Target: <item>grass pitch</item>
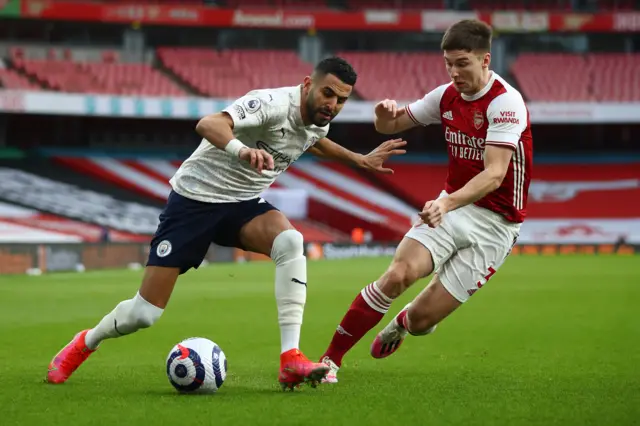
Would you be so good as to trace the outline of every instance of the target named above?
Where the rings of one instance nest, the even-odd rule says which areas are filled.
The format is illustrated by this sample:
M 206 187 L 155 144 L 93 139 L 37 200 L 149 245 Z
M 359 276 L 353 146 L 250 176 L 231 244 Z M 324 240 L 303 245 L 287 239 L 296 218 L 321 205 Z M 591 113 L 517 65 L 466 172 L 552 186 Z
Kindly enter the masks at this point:
M 490 425 L 628 425 L 640 423 L 640 257 L 603 256 L 523 257 L 511 257 L 491 281 L 439 327 L 434 335 L 409 338 L 398 353 L 384 360 L 374 360 L 367 351 L 374 334 L 428 282 L 422 281 L 395 302 L 389 315 L 347 355 L 337 383 L 283 394 L 278 385 L 279 341 L 271 264 L 215 265 L 183 275 L 163 318 L 152 328 L 120 339 L 107 341 L 65 385 L 55 386 L 42 383 L 50 359 L 78 330 L 92 326 L 119 302 L 135 294 L 142 272 L 116 271 L 25 277 L 0 277 L 0 379 L 1 425 L 159 425 L 184 423 L 210 425 L 435 425 L 439 424 Z M 309 262 L 309 291 L 302 338 L 302 349 L 311 359 L 321 356 L 342 316 L 359 290 L 383 272 L 389 261 L 385 259 Z M 218 343 L 228 356 L 229 376 L 218 394 L 211 396 L 178 395 L 165 378 L 165 359 L 173 344 L 191 335 L 207 337 Z

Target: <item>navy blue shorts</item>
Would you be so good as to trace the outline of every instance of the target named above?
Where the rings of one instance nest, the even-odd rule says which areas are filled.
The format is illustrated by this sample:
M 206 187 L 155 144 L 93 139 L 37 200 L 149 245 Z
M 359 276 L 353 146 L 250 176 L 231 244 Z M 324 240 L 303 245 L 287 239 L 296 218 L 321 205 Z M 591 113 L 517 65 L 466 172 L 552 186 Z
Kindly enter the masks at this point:
M 242 248 L 239 239 L 240 230 L 243 226 L 254 218 L 276 208 L 269 203 L 259 198 L 247 201 L 228 203 L 206 203 L 190 199 L 171 191 L 166 204 L 159 217 L 160 223 L 151 241 L 147 266 L 178 267 L 181 274 L 192 268 L 197 268 L 202 262 L 205 257 L 211 242 L 221 246 Z

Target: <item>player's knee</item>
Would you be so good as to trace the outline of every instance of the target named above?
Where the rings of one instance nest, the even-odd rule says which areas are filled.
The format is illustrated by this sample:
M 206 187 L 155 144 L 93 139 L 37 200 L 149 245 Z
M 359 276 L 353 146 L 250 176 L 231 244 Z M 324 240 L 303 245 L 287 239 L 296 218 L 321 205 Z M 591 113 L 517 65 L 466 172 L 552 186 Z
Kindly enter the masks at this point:
M 116 316 L 117 322 L 116 327 L 121 334 L 128 334 L 141 329 L 151 327 L 159 319 L 162 314 L 163 310 L 145 300 L 138 292 L 135 297 L 129 300 L 120 303 L 116 309 Z
M 419 279 L 419 274 L 416 267 L 407 262 L 399 261 L 393 263 L 378 283 L 382 292 L 386 295 L 392 298 L 397 297 Z
M 271 252 L 271 257 L 276 265 L 281 265 L 292 260 L 303 257 L 304 253 L 304 239 L 302 234 L 298 230 L 290 229 L 282 232 L 274 239 Z
M 430 334 L 435 331 L 437 324 L 437 319 L 432 315 L 425 311 L 421 311 L 418 307 L 412 304 L 407 312 L 407 321 L 408 331 L 413 335 L 425 335 Z

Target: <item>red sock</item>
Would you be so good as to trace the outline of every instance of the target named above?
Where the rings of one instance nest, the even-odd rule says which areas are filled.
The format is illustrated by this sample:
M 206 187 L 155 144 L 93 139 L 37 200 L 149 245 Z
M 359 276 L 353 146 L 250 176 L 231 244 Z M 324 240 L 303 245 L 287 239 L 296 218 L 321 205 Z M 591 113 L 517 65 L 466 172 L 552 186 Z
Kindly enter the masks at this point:
M 370 330 L 378 324 L 391 305 L 392 299 L 382 293 L 374 282 L 363 289 L 353 302 L 342 320 L 335 333 L 329 347 L 322 357 L 328 357 L 340 367 L 344 355 Z

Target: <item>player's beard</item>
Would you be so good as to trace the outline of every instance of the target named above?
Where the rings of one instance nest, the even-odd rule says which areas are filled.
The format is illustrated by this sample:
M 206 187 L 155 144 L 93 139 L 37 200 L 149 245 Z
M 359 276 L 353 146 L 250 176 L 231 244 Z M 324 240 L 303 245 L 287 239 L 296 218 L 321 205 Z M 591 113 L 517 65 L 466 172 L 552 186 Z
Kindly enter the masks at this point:
M 327 126 L 333 117 L 333 116 L 330 111 L 320 108 L 315 111 L 314 116 L 314 117 L 318 117 L 316 125 L 320 127 Z M 323 115 L 320 114 L 327 114 L 328 118 Z
M 311 112 L 310 117 L 313 124 L 319 127 L 324 127 L 330 122 L 333 117 L 332 112 L 321 107 L 315 107 L 314 96 L 311 94 L 308 95 L 306 109 Z M 328 119 L 320 115 L 321 111 L 330 115 Z

